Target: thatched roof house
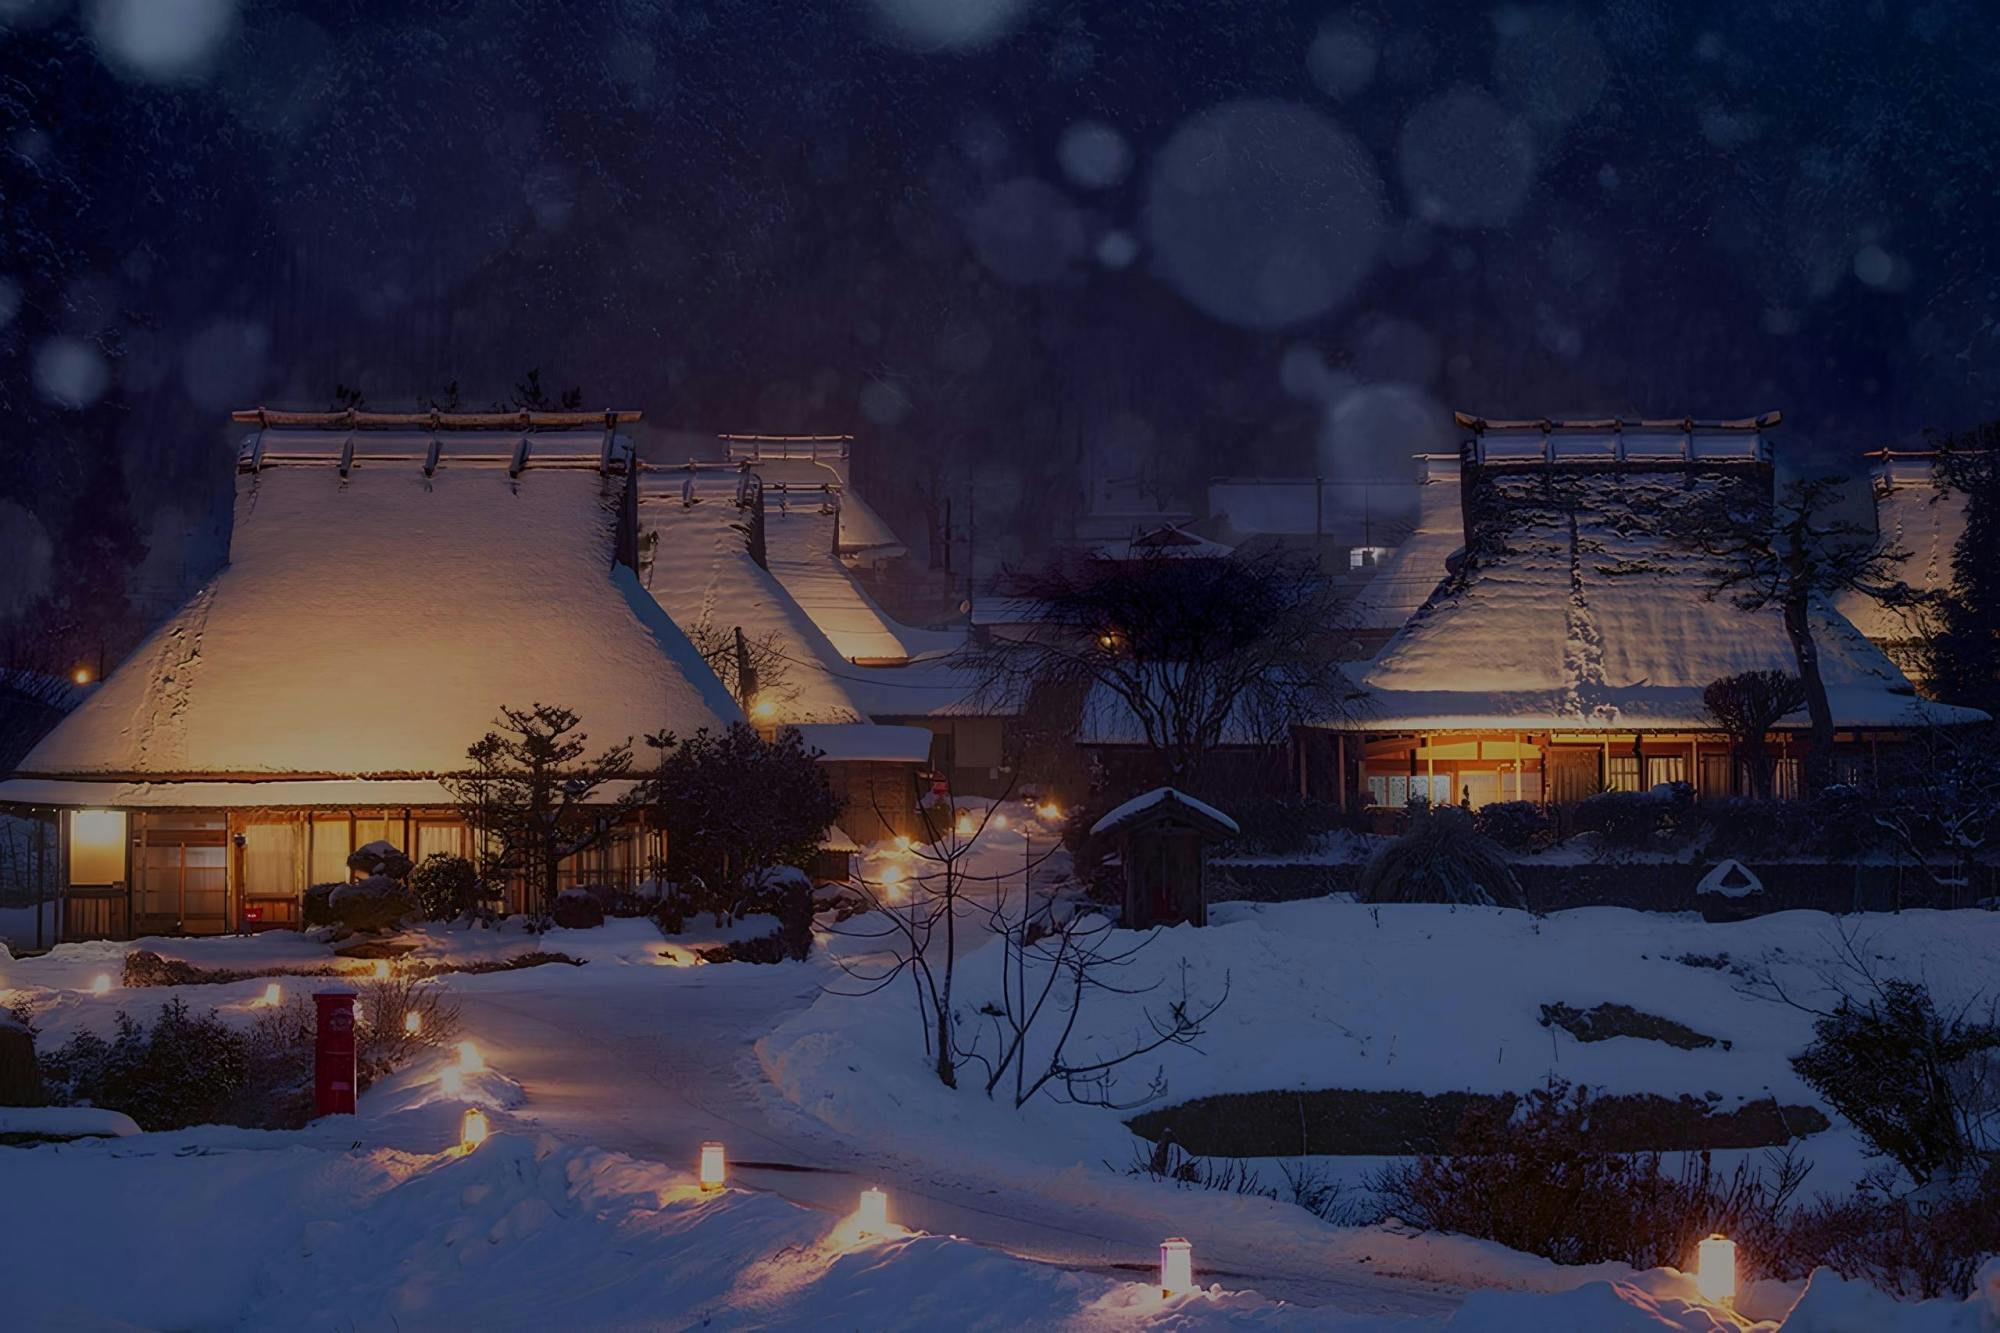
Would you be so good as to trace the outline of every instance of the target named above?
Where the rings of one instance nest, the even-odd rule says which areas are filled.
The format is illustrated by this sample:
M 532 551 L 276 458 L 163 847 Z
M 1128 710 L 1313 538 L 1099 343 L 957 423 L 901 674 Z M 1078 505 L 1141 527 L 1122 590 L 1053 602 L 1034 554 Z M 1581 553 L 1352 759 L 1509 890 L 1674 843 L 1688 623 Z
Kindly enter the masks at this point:
M 225 567 L 34 749 L 0 788 L 0 804 L 61 812 L 67 830 L 82 809 L 99 847 L 65 837 L 66 883 L 78 898 L 67 936 L 147 929 L 222 930 L 294 920 L 304 886 L 344 875 L 352 848 L 382 836 L 415 854 L 465 848 L 465 833 L 437 776 L 464 768 L 466 747 L 490 728 L 500 706 L 556 702 L 580 713 L 593 740 L 604 745 L 653 731 L 719 727 L 742 714 L 678 629 L 637 581 L 634 454 L 618 428 L 636 413 L 290 414 L 251 412 L 238 458 L 234 527 Z M 578 877 L 630 873 L 637 848 L 619 847 Z
M 1511 798 L 1566 800 L 1603 788 L 1641 789 L 1669 780 L 1715 790 L 1734 789 L 1733 770 L 1702 704 L 1702 689 L 1717 678 L 1754 669 L 1792 669 L 1793 657 L 1778 610 L 1743 611 L 1713 589 L 1712 561 L 1686 538 L 1691 514 L 1721 494 L 1743 513 L 1770 505 L 1773 476 L 1768 433 L 1780 419 L 1774 414 L 1734 421 L 1491 422 L 1461 415 L 1464 553 L 1360 678 L 1367 695 L 1354 714 L 1329 728 L 1366 735 L 1357 792 L 1370 804 L 1400 807 L 1412 794 L 1450 803 Z M 1844 738 L 1866 750 L 1865 738 L 1929 721 L 1965 721 L 1978 715 L 1922 702 L 1900 670 L 1830 605 L 1819 611 L 1817 631 L 1830 702 Z

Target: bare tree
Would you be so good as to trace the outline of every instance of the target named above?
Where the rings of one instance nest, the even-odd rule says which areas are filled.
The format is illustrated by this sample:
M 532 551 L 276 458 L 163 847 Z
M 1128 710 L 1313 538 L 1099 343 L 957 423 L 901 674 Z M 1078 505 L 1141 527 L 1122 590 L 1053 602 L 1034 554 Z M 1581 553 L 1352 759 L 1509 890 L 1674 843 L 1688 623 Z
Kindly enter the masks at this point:
M 1931 725 L 1914 728 L 1893 769 L 1890 784 L 1894 799 L 1881 805 L 1874 814 L 1876 826 L 1938 886 L 1952 893 L 1955 904 L 1972 899 L 1974 880 L 1982 864 L 1990 866 L 2000 845 L 2000 778 L 1992 727 L 1967 728 Z
M 607 793 L 602 788 L 631 778 L 633 757 L 629 739 L 590 759 L 580 717 L 568 708 L 537 703 L 527 709 L 502 707 L 498 726 L 468 748 L 469 771 L 439 779 L 458 803 L 480 849 L 483 873 L 492 881 L 519 873 L 542 912 L 552 911 L 559 891 L 560 866 L 566 859 L 604 844 L 641 798 L 635 782 L 632 790 Z
M 1240 738 L 1275 744 L 1295 725 L 1339 716 L 1355 695 L 1334 659 L 1340 620 L 1336 593 L 1310 557 L 1275 556 L 1261 559 L 1175 555 L 1173 547 L 1158 547 L 1118 561 L 1091 556 L 1060 558 L 1039 572 L 1017 577 L 1015 597 L 1032 610 L 1039 629 L 1028 641 L 1000 640 L 970 646 L 964 654 L 988 700 L 1025 698 L 1030 690 L 1057 691 L 1088 700 L 1093 694 L 1128 715 L 1139 739 L 1157 757 L 1168 782 L 1198 791 L 1204 765 L 1215 747 Z
M 1750 772 L 1755 796 L 1766 800 L 1772 796 L 1773 776 L 1766 738 L 1778 722 L 1802 708 L 1806 701 L 1805 690 L 1797 675 L 1774 669 L 1745 671 L 1710 682 L 1703 690 L 1704 709 L 1730 739 L 1734 755 Z
M 1740 505 L 1740 493 L 1717 491 L 1713 502 L 1696 510 L 1692 538 L 1718 561 L 1709 597 L 1725 596 L 1747 612 L 1778 607 L 1791 648 L 1810 721 L 1811 748 L 1805 766 L 1807 791 L 1816 793 L 1827 783 L 1835 729 L 1813 624 L 1815 605 L 1836 593 L 1852 589 L 1896 607 L 1910 603 L 1916 595 L 1895 576 L 1897 567 L 1909 554 L 1860 524 L 1832 512 L 1844 486 L 1841 477 L 1829 475 L 1792 480 L 1772 504 Z
M 845 994 L 871 994 L 911 977 L 925 1050 L 941 1083 L 955 1089 L 966 1066 L 978 1065 L 989 1098 L 1011 1080 L 1010 1098 L 1017 1107 L 1042 1094 L 1114 1107 L 1113 1083 L 1120 1069 L 1168 1045 L 1192 1045 L 1227 994 L 1200 1006 L 1183 989 L 1178 999 L 1146 1014 L 1147 1029 L 1119 1047 L 1079 1054 L 1069 1049 L 1087 1000 L 1096 995 L 1141 993 L 1148 989 L 1116 985 L 1116 976 L 1151 939 L 1111 949 L 1112 922 L 1093 911 L 1078 911 L 1036 891 L 1033 874 L 1061 845 L 1054 839 L 1038 852 L 1025 841 L 1019 869 L 976 874 L 969 862 L 991 828 L 998 805 L 959 812 L 948 798 L 923 805 L 923 838 L 910 840 L 907 863 L 859 884 L 875 910 L 838 928 L 843 935 L 882 942 L 880 953 L 839 964 L 861 987 Z M 979 1006 L 988 1023 L 966 1030 L 957 1013 L 959 924 L 969 917 L 968 929 L 984 929 L 1001 941 L 1000 997 Z M 1160 1094 L 1164 1085 L 1156 1073 L 1141 1101 Z M 1019 900 L 1012 888 L 1018 872 Z
M 797 700 L 801 691 L 792 680 L 792 664 L 781 633 L 775 630 L 756 635 L 744 635 L 739 627 L 724 627 L 717 622 L 705 619 L 688 630 L 688 638 L 706 663 L 748 714 L 756 698 L 782 705 Z

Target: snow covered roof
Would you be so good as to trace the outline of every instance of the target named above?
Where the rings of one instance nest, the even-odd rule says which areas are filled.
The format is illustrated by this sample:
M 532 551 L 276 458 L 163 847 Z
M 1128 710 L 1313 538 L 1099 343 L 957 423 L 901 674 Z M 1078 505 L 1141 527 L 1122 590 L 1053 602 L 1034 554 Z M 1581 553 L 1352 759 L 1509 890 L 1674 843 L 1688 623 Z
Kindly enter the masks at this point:
M 1186 819 L 1216 836 L 1232 836 L 1240 832 L 1238 824 L 1227 815 L 1202 801 L 1170 787 L 1161 787 L 1130 799 L 1104 815 L 1091 828 L 1092 836 L 1106 835 L 1158 815 L 1171 815 Z
M 84 779 L 119 785 L 290 776 L 319 783 L 371 778 L 428 788 L 431 774 L 463 768 L 466 747 L 489 730 L 501 705 L 558 704 L 577 710 L 592 741 L 606 745 L 665 727 L 684 733 L 742 716 L 687 640 L 616 555 L 630 467 L 630 445 L 602 427 L 592 430 L 257 430 L 241 450 L 230 556 L 222 571 L 27 756 L 15 781 L 0 785 L 0 800 L 26 799 L 31 779 Z
M 1456 454 L 1416 455 L 1420 477 L 1417 521 L 1414 529 L 1351 602 L 1348 611 L 1351 627 L 1357 630 L 1398 630 L 1428 599 L 1447 574 L 1447 561 L 1465 544 L 1459 482 L 1460 460 Z
M 1230 546 L 1201 536 L 1175 523 L 1167 523 L 1136 531 L 1127 537 L 1098 544 L 1089 553 L 1099 559 L 1118 561 L 1134 560 L 1161 556 L 1175 558 L 1208 558 L 1226 556 L 1233 550 Z
M 734 503 L 738 475 L 722 471 L 688 474 L 670 486 L 674 474 L 650 474 L 639 505 L 642 582 L 671 619 L 691 636 L 728 635 L 739 625 L 752 644 L 785 654 L 781 673 L 771 690 L 782 723 L 840 723 L 863 719 L 866 711 L 840 678 L 852 669 L 821 629 L 774 576 L 751 559 L 740 527 L 746 516 Z M 779 520 L 767 517 L 767 530 Z
M 1351 729 L 1681 729 L 1709 727 L 1699 696 L 1709 681 L 1745 670 L 1794 667 L 1779 610 L 1743 611 L 1723 595 L 1710 600 L 1709 561 L 1678 537 L 1689 508 L 1717 488 L 1744 488 L 1746 504 L 1768 496 L 1773 478 L 1757 420 L 1727 424 L 1721 444 L 1696 431 L 1670 454 L 1590 450 L 1581 454 L 1493 451 L 1464 466 L 1467 550 L 1457 569 L 1398 633 L 1362 677 L 1368 694 L 1355 716 L 1327 724 Z M 1919 703 L 1907 678 L 1829 605 L 1818 610 L 1818 634 L 1828 690 L 1838 725 L 1893 727 L 1925 717 L 1967 721 L 1978 715 Z M 1542 441 L 1540 428 L 1521 433 Z
M 1965 495 L 1937 484 L 1933 453 L 1883 450 L 1871 456 L 1875 461 L 1872 478 L 1877 530 L 1887 542 L 1910 553 L 1895 573 L 1906 585 L 1923 592 L 1942 590 L 1951 583 L 1953 550 L 1966 525 Z M 1864 593 L 1849 590 L 1836 602 L 1841 612 L 1869 638 L 1878 642 L 1894 642 L 1915 637 L 1904 611 L 1886 606 Z

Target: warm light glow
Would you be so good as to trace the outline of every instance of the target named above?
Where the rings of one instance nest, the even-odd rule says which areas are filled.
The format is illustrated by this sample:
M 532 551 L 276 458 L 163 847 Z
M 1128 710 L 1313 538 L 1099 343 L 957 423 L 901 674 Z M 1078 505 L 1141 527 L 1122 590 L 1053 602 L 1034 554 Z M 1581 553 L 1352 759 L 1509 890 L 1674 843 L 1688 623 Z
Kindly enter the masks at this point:
M 1056 803 L 1052 801 L 1043 803 L 1036 808 L 1036 815 L 1044 821 L 1052 821 L 1061 820 L 1063 813 L 1061 807 Z
M 79 666 L 71 673 L 71 678 L 76 685 L 82 686 L 91 683 L 93 676 L 91 670 L 84 666 Z
M 893 844 L 898 852 L 907 853 L 912 849 L 912 840 L 906 835 L 898 834 L 893 840 Z
M 1168 1299 L 1193 1291 L 1192 1244 L 1184 1238 L 1171 1238 L 1162 1242 L 1160 1248 L 1160 1285 L 1163 1297 Z
M 457 1051 L 459 1058 L 459 1068 L 466 1073 L 476 1073 L 485 1070 L 485 1062 L 474 1042 L 467 1040 L 457 1043 Z
M 969 814 L 962 814 L 956 820 L 955 831 L 959 837 L 969 837 L 973 835 L 975 828 L 974 822 Z
M 758 697 L 753 699 L 750 711 L 752 717 L 761 720 L 769 720 L 775 718 L 778 710 L 775 701 L 768 698 Z
M 390 963 L 384 959 L 377 959 L 374 964 L 373 973 L 375 979 L 379 981 L 387 981 L 390 977 Z
M 126 813 L 119 810 L 76 810 L 70 815 L 69 836 L 69 883 L 74 886 L 107 886 L 126 882 Z
M 1008 819 L 1004 813 L 996 813 L 991 816 L 990 823 L 991 827 L 996 829 L 1003 830 L 1008 827 Z
M 890 865 L 883 868 L 879 874 L 880 882 L 893 893 L 899 892 L 904 879 L 904 873 L 901 867 L 894 865 Z
M 708 1141 L 701 1145 L 699 1165 L 699 1178 L 701 1187 L 705 1190 L 718 1190 L 724 1187 L 726 1174 L 725 1151 L 722 1142 Z
M 455 1096 L 461 1092 L 463 1087 L 463 1081 L 461 1073 L 457 1067 L 447 1066 L 440 1072 L 439 1079 L 440 1088 L 445 1094 Z
M 266 1006 L 277 1006 L 281 1001 L 282 993 L 280 984 L 276 982 L 271 982 L 266 985 L 261 998 L 261 1003 Z
M 1733 1302 L 1736 1290 L 1736 1248 L 1734 1243 L 1718 1233 L 1699 1242 L 1695 1278 L 1697 1290 L 1702 1298 L 1716 1304 L 1727 1304 Z
M 422 1028 L 422 1017 L 418 1011 L 412 1010 L 406 1013 L 404 1021 L 404 1030 L 407 1035 L 419 1035 Z
M 90 992 L 94 995 L 104 995 L 109 993 L 112 988 L 112 978 L 107 974 L 99 974 L 93 980 L 90 987 Z
M 488 1139 L 490 1133 L 487 1118 L 482 1110 L 475 1108 L 468 1108 L 464 1113 L 461 1136 L 461 1148 L 469 1152 Z
M 861 1192 L 856 1216 L 858 1231 L 861 1236 L 886 1234 L 889 1226 L 886 1194 L 878 1188 L 870 1188 Z
M 1112 648 L 1116 641 L 1114 636 L 1108 633 L 1100 635 L 1098 640 L 1101 647 L 1108 649 Z

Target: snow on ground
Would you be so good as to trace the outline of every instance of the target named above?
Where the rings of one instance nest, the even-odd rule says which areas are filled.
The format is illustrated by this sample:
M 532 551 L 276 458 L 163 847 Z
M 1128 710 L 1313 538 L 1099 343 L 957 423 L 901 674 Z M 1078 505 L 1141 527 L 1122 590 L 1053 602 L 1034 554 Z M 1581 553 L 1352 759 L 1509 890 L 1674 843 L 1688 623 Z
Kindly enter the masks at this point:
M 908 985 L 863 1000 L 828 993 L 845 979 L 830 958 L 875 946 L 833 935 L 806 965 L 700 965 L 642 920 L 579 931 L 424 929 L 413 958 L 461 962 L 547 948 L 588 963 L 440 977 L 490 1066 L 454 1098 L 441 1092 L 437 1060 L 372 1087 L 358 1116 L 283 1135 L 209 1129 L 0 1153 L 0 1195 L 65 1200 L 42 1227 L 0 1251 L 0 1290 L 29 1293 L 22 1325 L 120 1320 L 144 1327 L 322 1325 L 335 1313 L 354 1326 L 755 1326 L 1014 1327 L 1296 1326 L 1380 1330 L 1718 1329 L 1676 1274 L 1564 1268 L 1485 1243 L 1389 1228 L 1339 1229 L 1275 1200 L 1176 1189 L 1122 1174 L 1139 1143 L 1110 1111 L 1038 1101 L 1020 1115 L 971 1086 L 948 1094 L 924 1067 Z M 1618 1089 L 1812 1100 L 1784 1065 L 1810 1024 L 1730 972 L 1673 961 L 1687 952 L 1765 965 L 1809 1004 L 1848 950 L 1951 992 L 1976 985 L 2000 938 L 2000 917 L 1970 912 L 1863 918 L 1850 945 L 1833 917 L 1797 912 L 1727 926 L 1605 908 L 1551 915 L 1319 902 L 1218 906 L 1211 929 L 1162 931 L 1126 980 L 1178 982 L 1182 956 L 1197 995 L 1229 977 L 1231 993 L 1202 1049 L 1162 1054 L 1171 1097 L 1284 1086 L 1520 1090 L 1554 1073 Z M 0 960 L 0 1000 L 35 1003 L 45 1043 L 85 1027 L 107 1033 L 120 1006 L 142 1015 L 176 995 L 247 1023 L 263 983 L 87 993 L 134 946 L 234 969 L 326 961 L 329 945 L 278 932 L 257 937 L 65 946 L 40 959 Z M 1611 999 L 1731 1040 L 1733 1050 L 1684 1052 L 1624 1038 L 1585 1047 L 1537 1025 L 1540 1003 Z M 1820 1277 L 1787 1329 L 1820 1333 L 1856 1327 L 1941 1333 L 1982 1328 L 1977 1306 L 1897 1307 L 1842 1325 L 1832 1310 L 1868 1310 L 1872 1295 Z M 1201 1280 L 1244 1295 L 1164 1307 L 1146 1284 L 1159 1239 L 1190 1236 Z M 929 1237 L 849 1251 L 835 1234 L 866 1185 L 885 1188 L 895 1217 Z M 742 1192 L 704 1200 L 687 1192 L 684 1169 L 708 1138 L 728 1142 Z M 1123 1039 L 1165 990 L 1089 1008 L 1079 1049 Z M 998 983 L 995 945 L 969 927 L 958 973 L 966 1013 Z M 106 1249 L 133 1256 L 130 1280 L 86 1287 L 34 1279 Z M 442 1155 L 468 1103 L 490 1107 L 497 1136 L 469 1158 Z M 1023 863 L 1022 826 L 1012 821 L 973 856 L 979 875 Z M 1841 1153 L 1859 1157 L 1841 1130 L 1809 1140 L 1819 1189 Z M 1747 1313 L 1776 1319 L 1797 1289 L 1762 1292 Z M 923 869 L 920 857 L 878 846 L 863 861 Z

